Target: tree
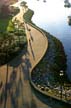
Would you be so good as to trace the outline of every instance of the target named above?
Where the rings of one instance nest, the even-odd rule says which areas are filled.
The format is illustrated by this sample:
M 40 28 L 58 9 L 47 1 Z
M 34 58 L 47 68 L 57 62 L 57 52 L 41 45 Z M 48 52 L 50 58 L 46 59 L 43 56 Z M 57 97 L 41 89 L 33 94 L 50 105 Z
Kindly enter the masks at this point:
M 5 5 L 2 5 L 0 12 L 1 10 L 0 14 L 0 17 L 5 18 L 10 15 L 10 11 L 9 6 L 8 6 L 4 4 Z
M 2 33 L 2 38 L 0 38 L 0 60 L 2 64 L 8 61 L 6 59 L 6 54 L 9 59 L 10 54 L 8 53 L 10 52 L 11 53 L 12 50 L 13 52 L 12 48 L 14 44 L 14 37 L 15 36 L 11 35 L 11 33 L 5 32 Z
M 7 32 L 14 32 L 15 28 L 14 23 L 10 20 L 7 28 Z

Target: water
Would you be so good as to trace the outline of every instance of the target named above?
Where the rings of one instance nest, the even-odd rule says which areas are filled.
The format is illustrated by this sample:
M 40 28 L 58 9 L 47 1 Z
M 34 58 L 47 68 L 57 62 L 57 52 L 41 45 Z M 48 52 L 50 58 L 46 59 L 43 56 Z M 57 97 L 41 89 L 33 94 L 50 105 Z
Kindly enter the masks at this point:
M 67 20 L 67 16 L 71 14 L 71 8 L 65 8 L 64 5 L 64 0 L 46 0 L 45 4 L 43 1 L 44 0 L 38 0 L 40 1 L 36 0 L 24 0 L 26 1 L 29 8 L 33 10 L 35 14 L 34 15 L 32 19 L 33 22 L 37 24 L 35 25 L 37 25 L 42 28 L 48 32 L 49 32 L 53 35 L 61 40 L 63 44 L 67 57 L 67 74 L 70 80 L 71 80 L 71 70 L 70 72 L 71 68 L 71 43 L 70 45 L 71 41 L 71 26 L 68 25 Z M 71 3 L 71 0 L 70 1 Z

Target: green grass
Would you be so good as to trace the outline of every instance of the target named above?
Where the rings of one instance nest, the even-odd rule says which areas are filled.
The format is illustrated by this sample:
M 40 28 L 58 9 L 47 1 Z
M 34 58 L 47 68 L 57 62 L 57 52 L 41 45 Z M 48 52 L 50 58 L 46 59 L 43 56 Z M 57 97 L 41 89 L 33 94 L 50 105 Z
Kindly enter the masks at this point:
M 24 18 L 26 22 L 28 22 L 32 23 L 32 21 L 31 20 L 34 13 L 30 8 L 24 15 Z
M 5 17 L 3 18 L 0 17 L 0 32 L 2 31 L 2 32 L 6 32 L 7 28 L 8 27 L 9 23 L 12 20 L 13 17 L 12 15 L 10 15 L 8 17 L 5 18 Z M 14 16 L 19 13 L 19 9 L 17 8 L 15 8 L 13 14 Z M 1 15 L 0 15 L 1 16 Z
M 9 22 L 11 19 L 11 17 L 6 18 L 0 19 L 0 31 L 4 31 L 4 33 L 7 29 L 7 25 L 8 27 Z

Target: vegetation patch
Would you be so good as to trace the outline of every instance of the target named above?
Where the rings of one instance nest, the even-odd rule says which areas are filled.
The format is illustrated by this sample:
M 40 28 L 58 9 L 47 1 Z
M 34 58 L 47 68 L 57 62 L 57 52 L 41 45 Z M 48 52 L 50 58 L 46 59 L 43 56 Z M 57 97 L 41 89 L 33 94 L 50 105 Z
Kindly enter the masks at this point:
M 19 9 L 17 8 L 12 7 L 8 8 L 10 7 L 4 5 L 4 7 L 3 5 L 0 11 L 0 34 L 2 32 L 6 32 L 7 31 L 7 27 L 9 27 L 11 21 L 14 15 L 16 15 L 19 11 Z M 11 22 L 11 24 L 12 24 L 12 23 Z
M 24 47 L 25 49 L 25 46 L 27 43 L 26 35 L 24 31 L 20 32 L 22 31 L 16 31 L 11 33 L 9 32 L 5 32 L 0 34 L 1 35 L 3 36 L 0 36 L 0 65 L 4 64 L 4 63 L 8 62 L 13 59 L 13 58 L 19 54 L 19 50 L 20 52 Z
M 15 11 L 15 13 L 14 12 L 14 10 L 13 10 L 10 16 L 9 14 L 8 17 L 4 18 L 0 18 L 0 65 L 4 64 L 8 62 L 13 59 L 13 58 L 19 54 L 19 50 L 20 52 L 24 47 L 25 49 L 25 47 L 27 43 L 26 35 L 25 30 L 25 28 L 21 25 L 19 21 L 15 20 L 16 21 L 12 22 L 12 18 L 13 16 L 12 15 L 14 13 L 15 14 L 18 12 L 18 10 Z
M 5 32 L 7 29 L 7 25 L 8 27 L 9 22 L 11 19 L 11 17 L 10 17 L 3 19 L 1 17 L 0 22 L 0 32 Z
M 31 19 L 32 19 L 33 14 L 34 16 L 34 11 L 31 10 L 31 9 L 27 9 L 29 10 L 24 14 L 25 23 L 26 22 L 32 23 Z

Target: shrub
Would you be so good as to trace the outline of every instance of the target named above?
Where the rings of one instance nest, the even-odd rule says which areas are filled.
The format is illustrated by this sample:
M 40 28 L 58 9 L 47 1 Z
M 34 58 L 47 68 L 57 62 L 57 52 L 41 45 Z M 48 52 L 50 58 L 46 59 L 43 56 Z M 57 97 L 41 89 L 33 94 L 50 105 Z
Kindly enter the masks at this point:
M 14 32 L 15 29 L 14 24 L 10 19 L 9 24 L 7 28 L 7 32 Z

